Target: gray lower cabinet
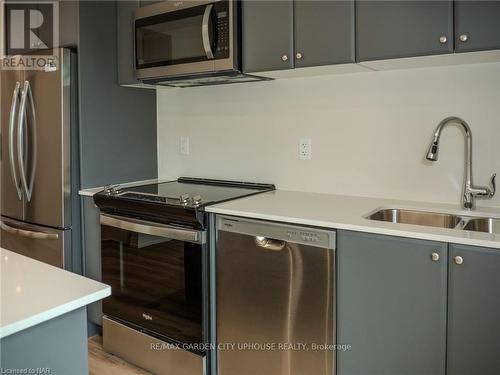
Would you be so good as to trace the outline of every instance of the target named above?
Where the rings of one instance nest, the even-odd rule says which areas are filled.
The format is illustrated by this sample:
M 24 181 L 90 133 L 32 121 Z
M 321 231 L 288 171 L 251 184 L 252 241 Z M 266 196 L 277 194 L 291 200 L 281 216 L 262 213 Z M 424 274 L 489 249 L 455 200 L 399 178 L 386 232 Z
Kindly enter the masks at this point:
M 446 354 L 447 244 L 435 242 L 346 231 L 339 231 L 337 249 L 338 272 L 337 299 L 337 343 L 351 345 L 351 350 L 337 352 L 337 375 L 444 375 Z M 433 254 L 440 259 L 433 260 Z
M 241 2 L 242 23 L 241 27 L 242 37 L 242 70 L 247 73 L 277 70 L 290 69 L 294 67 L 293 51 L 293 1 L 269 1 L 245 0 Z
M 463 52 L 481 50 L 496 49 L 500 48 L 500 1 L 455 1 L 455 50 L 458 52 Z
M 356 61 L 362 61 L 449 53 L 453 53 L 453 1 L 358 1 L 356 9 Z
M 295 68 L 354 62 L 355 49 L 354 44 L 354 1 L 294 1 L 294 30 Z
M 471 375 L 475 374 L 488 375 L 500 375 L 500 250 L 459 245 L 450 245 L 448 319 L 448 375 Z

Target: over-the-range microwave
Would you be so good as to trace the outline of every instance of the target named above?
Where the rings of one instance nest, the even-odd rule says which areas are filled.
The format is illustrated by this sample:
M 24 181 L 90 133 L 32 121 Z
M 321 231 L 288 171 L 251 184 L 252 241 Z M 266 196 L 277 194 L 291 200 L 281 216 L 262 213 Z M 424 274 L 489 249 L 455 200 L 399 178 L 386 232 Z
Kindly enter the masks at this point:
M 135 67 L 136 77 L 145 83 L 170 86 L 185 87 L 261 80 L 265 78 L 241 73 L 239 11 L 239 0 L 187 0 L 181 1 L 169 0 L 160 3 L 138 8 L 135 12 Z

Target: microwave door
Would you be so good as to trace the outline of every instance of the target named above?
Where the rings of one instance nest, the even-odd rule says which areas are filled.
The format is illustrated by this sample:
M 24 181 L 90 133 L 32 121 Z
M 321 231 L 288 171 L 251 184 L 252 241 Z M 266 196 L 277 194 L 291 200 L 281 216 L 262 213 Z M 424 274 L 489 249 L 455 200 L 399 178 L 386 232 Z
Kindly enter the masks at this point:
M 212 72 L 216 69 L 214 62 L 217 57 L 216 45 L 217 25 L 216 5 L 210 3 L 143 17 L 136 19 L 135 24 L 136 75 L 140 79 L 196 74 L 206 72 Z

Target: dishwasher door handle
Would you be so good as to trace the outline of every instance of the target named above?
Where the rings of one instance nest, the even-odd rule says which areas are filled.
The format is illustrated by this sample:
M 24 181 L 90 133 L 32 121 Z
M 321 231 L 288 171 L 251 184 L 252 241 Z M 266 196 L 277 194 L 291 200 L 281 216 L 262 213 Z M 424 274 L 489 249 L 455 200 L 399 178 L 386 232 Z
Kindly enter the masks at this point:
M 270 250 L 276 251 L 280 251 L 284 249 L 286 245 L 286 242 L 282 240 L 278 240 L 266 237 L 258 236 L 255 237 L 255 242 L 257 246 Z

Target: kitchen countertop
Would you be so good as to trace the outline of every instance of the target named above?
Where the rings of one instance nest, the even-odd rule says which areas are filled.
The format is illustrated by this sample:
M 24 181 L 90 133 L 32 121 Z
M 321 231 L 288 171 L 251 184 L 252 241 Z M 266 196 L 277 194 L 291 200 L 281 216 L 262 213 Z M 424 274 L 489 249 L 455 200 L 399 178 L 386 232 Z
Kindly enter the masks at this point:
M 1 295 L 0 318 L 0 339 L 49 320 L 104 298 L 111 294 L 111 288 L 107 285 L 32 259 L 2 248 L 0 248 L 0 289 Z
M 500 217 L 500 209 L 492 208 L 479 208 L 473 211 L 463 211 L 458 205 L 395 200 L 337 195 L 277 190 L 206 207 L 206 211 L 219 214 L 298 224 L 336 229 L 357 231 L 453 243 L 496 248 L 500 248 L 500 235 L 451 229 L 368 220 L 363 217 L 381 208 L 398 208 L 413 209 L 434 212 L 443 212 L 470 216 L 493 217 Z

